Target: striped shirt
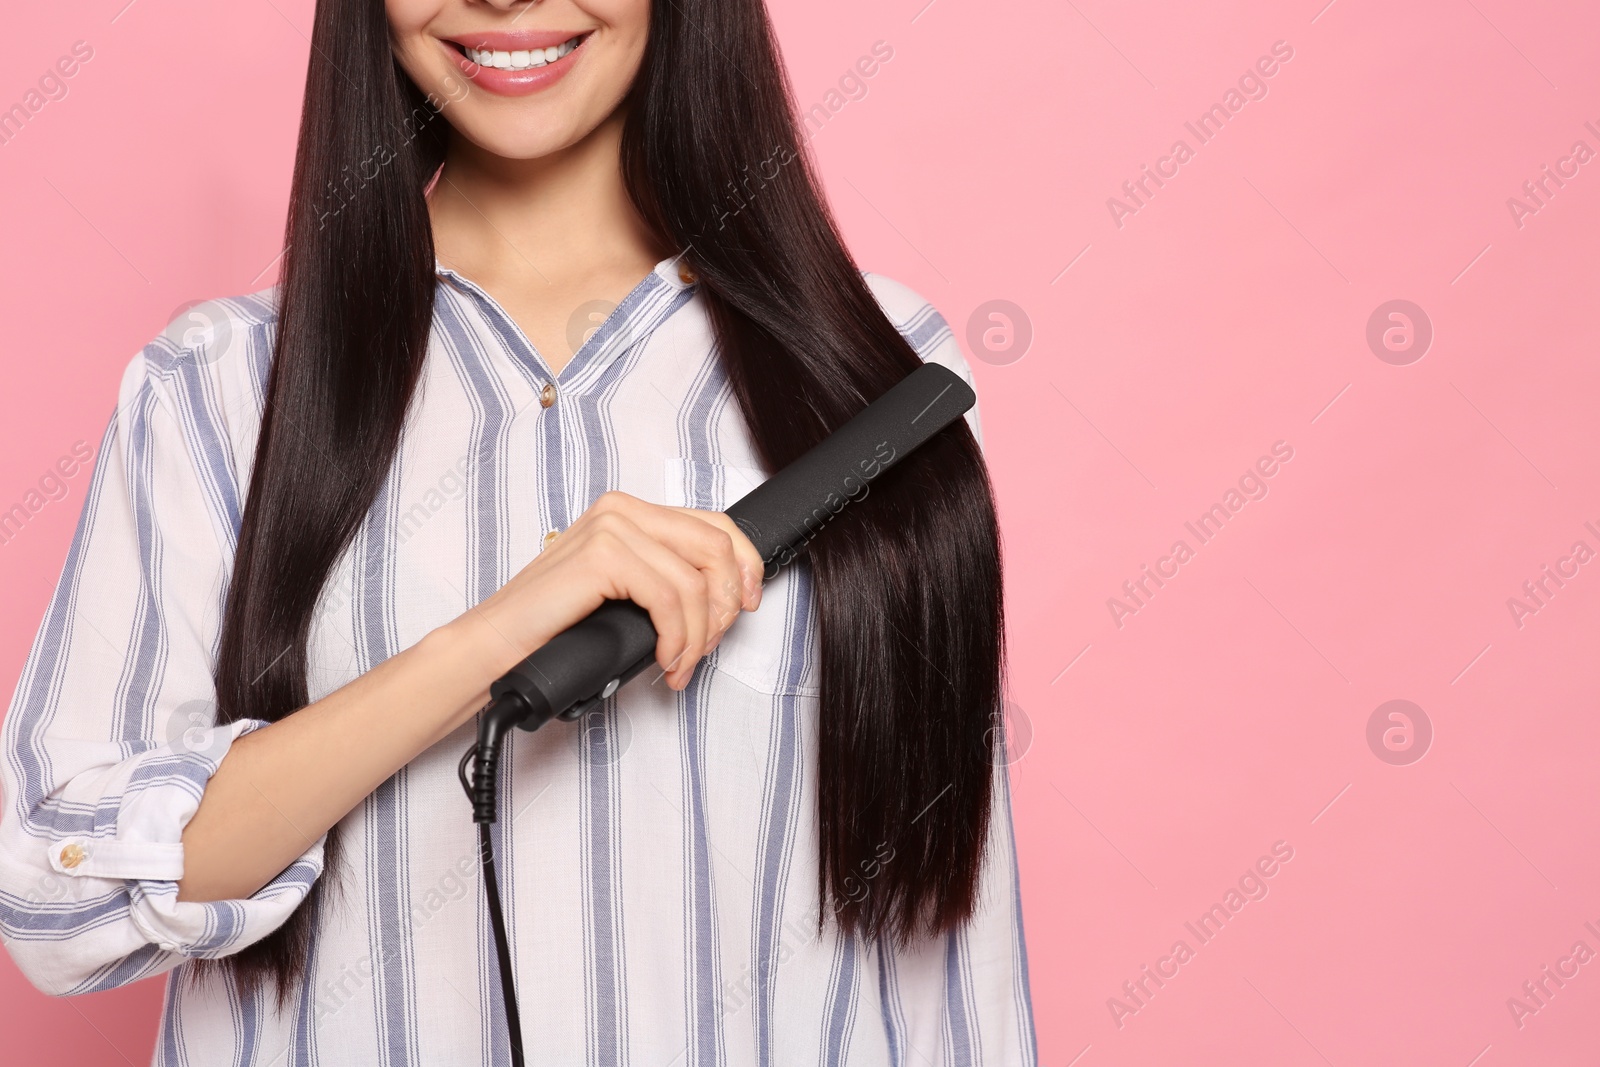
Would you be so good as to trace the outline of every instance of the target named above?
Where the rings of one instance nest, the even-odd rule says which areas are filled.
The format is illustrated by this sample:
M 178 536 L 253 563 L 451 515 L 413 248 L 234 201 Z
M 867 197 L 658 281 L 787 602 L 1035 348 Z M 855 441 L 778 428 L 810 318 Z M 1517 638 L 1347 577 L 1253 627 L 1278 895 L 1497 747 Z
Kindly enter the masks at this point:
M 500 1065 L 508 1062 L 493 944 L 478 873 L 475 832 L 455 766 L 473 736 L 470 723 L 401 769 L 341 821 L 346 863 L 336 893 L 321 894 L 308 979 L 281 1011 L 267 995 L 239 996 L 227 982 L 181 983 L 188 959 L 230 955 L 281 926 L 323 871 L 321 840 L 250 899 L 179 903 L 183 829 L 233 739 L 266 723 L 216 724 L 212 672 L 276 327 L 274 290 L 206 303 L 156 337 L 127 367 L 69 555 L 4 724 L 4 812 L 0 824 L 0 934 L 28 978 L 52 995 L 100 991 L 169 971 L 155 1062 L 162 1065 Z M 976 917 L 956 933 L 896 951 L 818 927 L 815 739 L 819 678 L 814 591 L 803 562 L 769 583 L 758 611 L 740 617 L 683 693 L 641 677 L 578 722 L 510 736 L 496 844 L 530 1064 L 656 1067 L 749 1064 L 1031 1065 L 1036 1060 L 1007 776 L 1000 768 Z M 318 700 L 462 613 L 497 589 L 607 489 L 660 503 L 721 510 L 766 476 L 718 360 L 703 300 L 666 259 L 611 309 L 555 376 L 503 308 L 476 284 L 441 265 L 427 359 L 394 463 L 370 512 L 324 588 L 308 642 L 310 697 Z M 920 355 L 973 379 L 949 327 L 933 307 L 897 281 L 865 275 L 882 308 Z

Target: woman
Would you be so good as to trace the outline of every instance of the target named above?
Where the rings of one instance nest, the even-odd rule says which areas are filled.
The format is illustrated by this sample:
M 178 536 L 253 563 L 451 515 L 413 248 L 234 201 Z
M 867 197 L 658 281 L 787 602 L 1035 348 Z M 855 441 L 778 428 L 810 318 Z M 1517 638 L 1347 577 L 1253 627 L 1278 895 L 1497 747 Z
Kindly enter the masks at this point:
M 855 271 L 809 173 L 760 0 L 322 0 L 318 6 L 280 285 L 200 308 L 207 330 L 171 326 L 129 365 L 67 566 L 7 719 L 0 917 L 13 957 L 39 987 L 57 995 L 104 989 L 170 970 L 157 1063 L 504 1064 L 509 1052 L 468 807 L 455 773 L 492 679 L 608 598 L 631 598 L 651 613 L 661 673 L 642 675 L 581 722 L 514 737 L 503 761 L 497 844 L 530 1063 L 1032 1063 L 1035 1055 L 1003 755 L 999 544 L 973 413 L 831 522 L 806 559 L 761 589 L 757 553 L 718 511 L 928 358 L 971 376 L 943 319 L 905 286 Z

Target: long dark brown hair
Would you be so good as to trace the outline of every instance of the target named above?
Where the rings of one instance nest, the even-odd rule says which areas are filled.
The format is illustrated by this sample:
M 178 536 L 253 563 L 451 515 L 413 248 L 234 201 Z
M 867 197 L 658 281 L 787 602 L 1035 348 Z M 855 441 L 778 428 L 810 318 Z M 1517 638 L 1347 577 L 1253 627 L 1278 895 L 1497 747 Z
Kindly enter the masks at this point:
M 425 188 L 444 159 L 448 122 L 394 61 L 383 0 L 318 0 L 291 195 L 273 361 L 224 619 L 217 675 L 219 718 L 278 720 L 308 704 L 307 637 L 322 587 L 371 507 L 390 464 L 427 349 L 437 277 Z M 821 687 L 817 766 L 820 900 L 842 930 L 899 944 L 952 929 L 972 914 L 987 834 L 1002 684 L 1003 616 L 998 531 L 987 473 L 971 430 L 960 419 L 832 521 L 808 549 L 820 620 Z M 912 370 L 921 359 L 883 313 L 844 246 L 802 147 L 791 96 L 762 0 L 672 0 L 652 3 L 647 53 L 627 101 L 621 163 L 634 206 L 663 246 L 681 251 L 697 273 L 723 365 L 760 457 L 770 471 L 790 462 Z M 317 901 L 339 877 L 338 826 L 328 836 L 325 871 L 306 903 L 273 935 L 218 963 L 247 993 L 272 982 L 280 1004 L 305 977 Z

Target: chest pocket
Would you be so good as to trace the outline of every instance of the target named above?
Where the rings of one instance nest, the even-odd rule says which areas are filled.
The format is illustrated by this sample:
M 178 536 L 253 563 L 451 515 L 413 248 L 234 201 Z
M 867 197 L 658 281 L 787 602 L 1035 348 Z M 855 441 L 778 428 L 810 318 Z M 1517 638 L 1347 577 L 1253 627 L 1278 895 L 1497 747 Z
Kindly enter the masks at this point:
M 759 609 L 740 614 L 714 652 L 701 664 L 756 690 L 770 694 L 793 693 L 814 695 L 819 692 L 816 650 L 816 611 L 809 567 L 802 557 L 765 584 Z M 707 510 L 722 510 L 766 480 L 766 473 L 756 468 L 715 463 L 684 457 L 669 457 L 665 463 L 665 504 Z

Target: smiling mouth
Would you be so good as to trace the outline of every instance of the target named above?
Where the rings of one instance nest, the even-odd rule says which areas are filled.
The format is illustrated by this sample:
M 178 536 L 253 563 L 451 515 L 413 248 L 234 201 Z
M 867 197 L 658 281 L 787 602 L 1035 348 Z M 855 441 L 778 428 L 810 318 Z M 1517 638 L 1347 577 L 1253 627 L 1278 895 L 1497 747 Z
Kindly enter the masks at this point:
M 560 44 L 541 49 L 505 50 L 477 49 L 454 42 L 450 42 L 456 50 L 473 62 L 481 66 L 502 70 L 515 71 L 534 69 L 553 63 L 569 54 L 582 44 L 589 34 L 577 35 Z

